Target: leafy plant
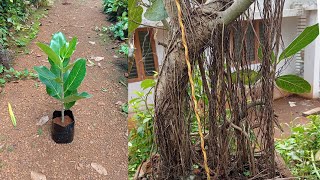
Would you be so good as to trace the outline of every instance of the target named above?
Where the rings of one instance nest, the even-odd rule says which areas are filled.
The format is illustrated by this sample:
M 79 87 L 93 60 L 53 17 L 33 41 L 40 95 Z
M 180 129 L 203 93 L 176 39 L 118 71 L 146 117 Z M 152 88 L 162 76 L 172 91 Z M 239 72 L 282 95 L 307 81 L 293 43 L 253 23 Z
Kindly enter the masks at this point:
M 109 14 L 109 21 L 113 21 L 112 22 L 116 21 L 118 17 L 123 15 L 124 12 L 128 12 L 128 1 L 124 0 L 104 0 L 104 11 L 108 16 Z
M 137 127 L 131 130 L 128 140 L 129 160 L 129 178 L 133 176 L 136 170 L 141 163 L 149 158 L 154 149 L 152 149 L 153 141 L 153 129 L 154 109 L 152 104 L 148 104 L 147 99 L 152 94 L 152 90 L 155 85 L 155 79 L 147 79 L 141 82 L 141 88 L 144 90 L 148 90 L 147 92 L 141 91 L 142 92 L 136 91 L 135 93 L 138 97 L 130 100 L 129 103 L 134 113 L 133 119 L 137 125 Z M 144 107 L 145 109 L 140 108 Z
M 0 15 L 1 13 L 0 20 L 0 45 L 4 46 L 5 47 L 8 45 L 9 37 L 13 37 L 13 34 L 16 32 L 23 31 L 25 28 L 25 24 L 31 13 L 32 11 L 33 13 L 32 7 L 34 6 L 39 7 L 39 5 L 45 5 L 45 0 L 34 0 L 30 1 L 20 0 L 2 0 L 0 3 Z M 24 45 L 20 43 L 22 42 L 18 42 L 18 45 Z
M 80 58 L 76 60 L 72 63 L 70 63 L 70 59 L 76 49 L 77 39 L 75 36 L 69 43 L 66 39 L 63 33 L 59 32 L 54 34 L 50 43 L 50 46 L 42 43 L 37 43 L 40 49 L 47 54 L 49 63 L 51 64 L 50 71 L 47 67 L 43 66 L 33 67 L 38 72 L 40 81 L 46 85 L 46 89 L 48 94 L 54 98 L 60 101 L 62 106 L 62 122 L 64 122 L 64 109 L 70 109 L 75 103 L 78 100 L 91 97 L 91 95 L 86 92 L 78 93 L 78 88 L 80 85 L 86 74 L 86 59 Z
M 129 49 L 129 48 L 128 44 L 121 44 L 119 48 L 118 53 L 125 55 L 125 57 L 128 57 Z
M 125 40 L 128 36 L 128 21 L 127 12 L 125 12 L 121 15 L 123 16 L 118 17 L 118 21 L 115 25 L 111 25 L 110 28 L 109 28 L 114 37 L 114 38 L 122 40 Z
M 23 80 L 24 79 L 36 79 L 37 77 L 37 75 L 32 72 L 28 71 L 30 70 L 25 69 L 22 71 L 18 71 L 13 68 L 7 69 L 2 65 L 0 65 L 0 86 L 4 86 L 7 83 L 11 81 Z
M 293 174 L 298 177 L 303 177 L 300 179 L 318 179 L 317 174 L 318 170 L 320 167 L 320 118 L 319 114 L 314 116 L 309 116 L 310 121 L 304 125 L 298 125 L 291 127 L 291 136 L 285 139 L 276 141 L 276 149 L 281 155 L 289 168 Z

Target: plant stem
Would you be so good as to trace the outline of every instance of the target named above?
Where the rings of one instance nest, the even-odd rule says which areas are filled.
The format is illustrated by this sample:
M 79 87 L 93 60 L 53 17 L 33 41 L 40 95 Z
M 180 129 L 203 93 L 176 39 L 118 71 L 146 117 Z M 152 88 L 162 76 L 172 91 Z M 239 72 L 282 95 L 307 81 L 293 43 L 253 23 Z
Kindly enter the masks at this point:
M 64 99 L 64 85 L 63 81 L 64 83 L 63 70 L 63 63 L 62 66 L 61 73 L 62 87 L 62 91 L 61 98 Z M 64 108 L 64 102 L 62 102 L 62 109 L 61 113 L 62 117 L 61 116 L 62 120 L 61 118 L 62 122 L 63 123 L 64 123 L 64 119 L 65 121 L 64 116 L 64 110 L 65 106 Z

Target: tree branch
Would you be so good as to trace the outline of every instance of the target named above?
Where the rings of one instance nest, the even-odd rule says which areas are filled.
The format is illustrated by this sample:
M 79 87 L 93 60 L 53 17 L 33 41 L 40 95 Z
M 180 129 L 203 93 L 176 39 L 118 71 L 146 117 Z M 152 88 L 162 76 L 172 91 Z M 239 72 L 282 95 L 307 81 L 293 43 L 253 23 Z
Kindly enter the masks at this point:
M 224 11 L 219 12 L 217 13 L 218 17 L 217 18 L 221 25 L 222 24 L 228 24 L 230 23 L 236 19 L 250 7 L 255 1 L 256 0 L 235 0 L 233 4 L 228 8 Z

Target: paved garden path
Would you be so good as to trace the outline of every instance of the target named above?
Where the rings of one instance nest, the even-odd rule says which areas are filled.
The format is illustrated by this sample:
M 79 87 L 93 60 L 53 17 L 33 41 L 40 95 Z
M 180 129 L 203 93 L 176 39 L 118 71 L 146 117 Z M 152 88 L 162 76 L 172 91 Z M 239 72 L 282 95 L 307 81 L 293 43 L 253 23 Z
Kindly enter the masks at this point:
M 76 119 L 75 136 L 72 144 L 62 145 L 55 144 L 50 137 L 50 121 L 42 127 L 42 133 L 38 132 L 39 128 L 36 124 L 42 116 L 47 116 L 51 117 L 54 110 L 59 108 L 57 102 L 46 94 L 45 87 L 40 82 L 33 80 L 20 81 L 16 83 L 8 83 L 3 90 L 0 97 L 0 179 L 12 180 L 10 179 L 25 180 L 30 179 L 31 174 L 42 173 L 47 179 L 72 180 L 84 179 L 88 180 L 93 179 L 122 180 L 127 178 L 127 123 L 126 118 L 117 104 L 127 101 L 127 88 L 118 82 L 123 78 L 125 59 L 115 57 L 115 52 L 112 48 L 116 46 L 112 41 L 99 30 L 102 26 L 109 26 L 105 14 L 102 13 L 102 0 L 56 0 L 55 4 L 48 10 L 48 15 L 41 20 L 42 25 L 38 36 L 28 47 L 32 54 L 26 55 L 20 55 L 16 58 L 14 68 L 20 70 L 25 68 L 30 69 L 39 65 L 48 65 L 46 57 L 36 46 L 34 42 L 49 42 L 53 33 L 60 31 L 69 39 L 73 36 L 77 36 L 79 43 L 73 58 L 82 57 L 89 59 L 93 56 L 105 58 L 98 62 L 90 60 L 96 64 L 87 68 L 87 75 L 80 89 L 93 95 L 92 99 L 80 100 L 72 109 Z M 12 105 L 17 121 L 17 128 L 12 126 L 7 109 L 8 101 Z

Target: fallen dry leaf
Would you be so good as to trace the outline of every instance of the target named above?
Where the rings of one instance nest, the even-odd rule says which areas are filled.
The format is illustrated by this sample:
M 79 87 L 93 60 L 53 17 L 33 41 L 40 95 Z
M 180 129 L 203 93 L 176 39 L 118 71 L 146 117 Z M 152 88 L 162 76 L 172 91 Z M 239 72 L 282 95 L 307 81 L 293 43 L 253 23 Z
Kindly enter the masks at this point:
M 91 163 L 91 167 L 97 171 L 98 173 L 103 175 L 107 175 L 107 170 L 101 165 L 97 163 Z

